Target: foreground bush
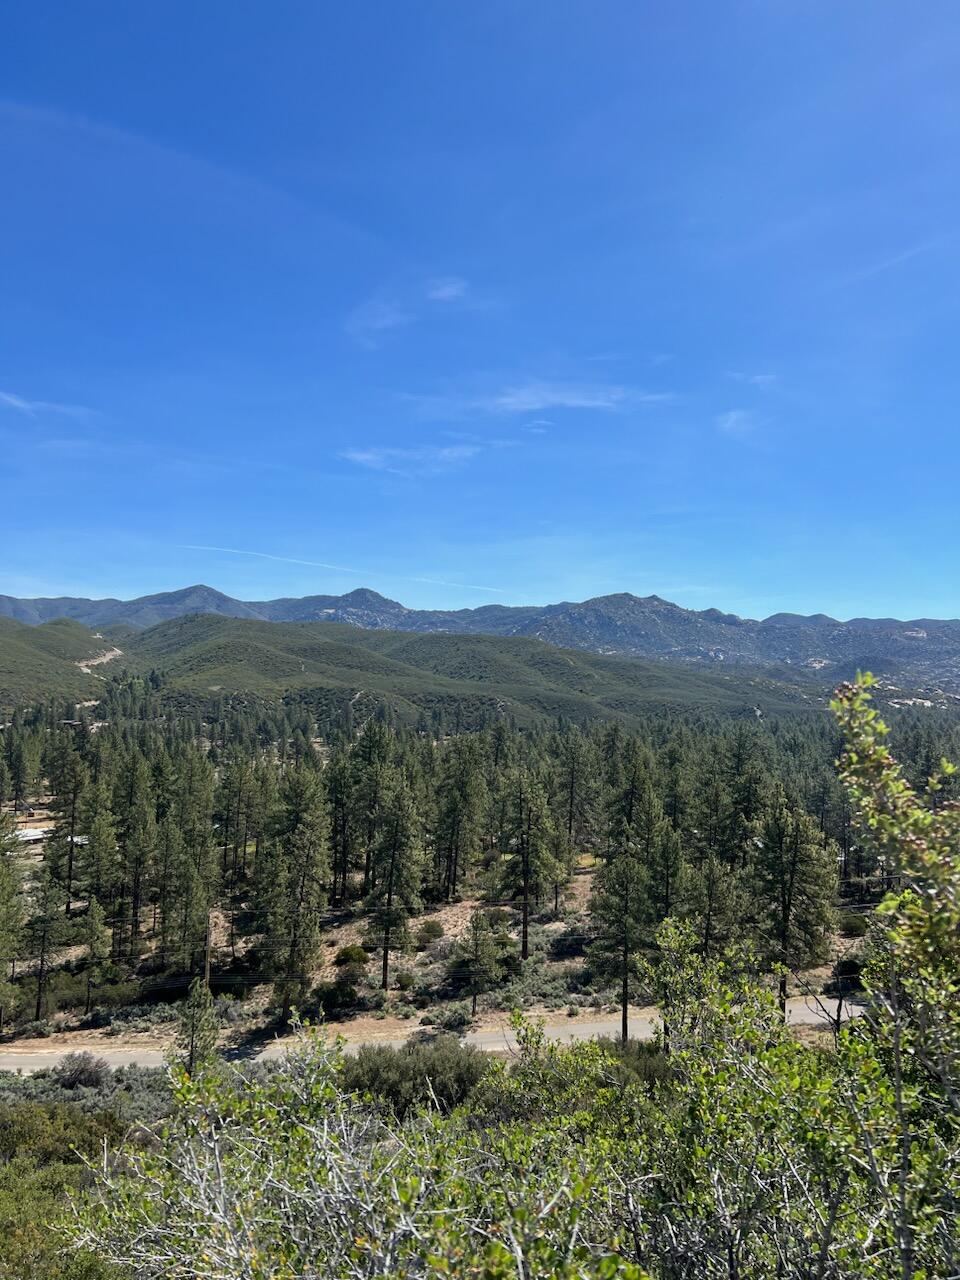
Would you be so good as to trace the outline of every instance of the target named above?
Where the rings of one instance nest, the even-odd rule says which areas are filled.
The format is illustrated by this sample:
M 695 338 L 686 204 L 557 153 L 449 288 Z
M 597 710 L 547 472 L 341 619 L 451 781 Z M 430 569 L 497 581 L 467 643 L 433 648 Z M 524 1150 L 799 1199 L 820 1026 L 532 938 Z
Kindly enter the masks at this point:
M 95 1159 L 105 1142 L 115 1143 L 123 1130 L 116 1116 L 109 1111 L 89 1115 L 72 1106 L 17 1102 L 0 1104 L 0 1280 L 105 1280 L 116 1273 L 92 1251 L 65 1251 L 65 1240 L 50 1227 L 62 1214 L 65 1199 L 92 1181 L 83 1159 Z

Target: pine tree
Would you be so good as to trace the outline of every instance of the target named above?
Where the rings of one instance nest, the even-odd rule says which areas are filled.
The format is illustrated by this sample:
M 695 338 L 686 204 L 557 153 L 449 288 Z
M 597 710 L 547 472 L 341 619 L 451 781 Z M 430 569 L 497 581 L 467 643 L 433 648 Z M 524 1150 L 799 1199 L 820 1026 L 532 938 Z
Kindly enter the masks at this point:
M 87 972 L 85 1012 L 90 1013 L 93 987 L 101 981 L 103 968 L 110 955 L 111 946 L 110 933 L 105 924 L 105 915 L 102 907 L 95 897 L 90 897 L 84 921 L 83 938 L 87 953 Z
M 409 916 L 420 906 L 419 892 L 423 852 L 421 834 L 408 782 L 403 774 L 393 773 L 386 786 L 382 830 L 372 852 L 371 875 L 374 887 L 367 900 L 367 907 L 370 913 L 370 935 L 382 952 L 382 989 L 387 990 L 389 983 L 389 959 L 391 951 L 406 945 Z
M 9 767 L 12 797 L 14 801 L 14 814 L 17 814 L 24 805 L 28 792 L 30 776 L 29 762 L 22 734 L 18 734 L 14 739 L 9 754 Z
M 675 831 L 682 835 L 687 829 L 692 808 L 694 787 L 687 740 L 678 734 L 670 740 L 663 751 L 660 762 L 664 780 L 662 799 L 665 813 Z
M 638 973 L 638 952 L 649 939 L 651 920 L 648 872 L 641 859 L 634 852 L 624 852 L 616 855 L 600 868 L 596 875 L 589 905 L 590 921 L 596 937 L 589 950 L 590 963 L 600 975 L 616 978 L 620 989 L 622 1040 L 628 1040 L 628 1006 Z
M 38 1022 L 43 1014 L 51 955 L 65 941 L 64 890 L 44 864 L 40 869 L 33 890 L 33 911 L 26 923 L 26 940 L 29 954 L 37 960 L 35 1018 Z
M 480 907 L 472 912 L 466 936 L 456 944 L 448 965 L 448 976 L 472 996 L 472 1015 L 476 1015 L 478 997 L 500 983 L 511 961 L 514 944 L 493 928 L 487 912 Z
M 349 754 L 343 750 L 333 752 L 324 773 L 324 781 L 327 789 L 330 820 L 330 841 L 332 872 L 331 896 L 336 905 L 341 905 L 347 900 L 354 848 L 353 812 L 351 794 L 352 778 Z
M 562 828 L 568 846 L 574 854 L 592 844 L 596 834 L 598 797 L 600 780 L 599 762 L 592 745 L 579 728 L 575 727 L 560 737 L 559 749 L 557 800 L 558 825 Z
M 194 928 L 184 927 L 186 890 L 193 873 L 192 864 L 188 864 L 179 826 L 172 814 L 166 814 L 158 826 L 155 857 L 156 875 L 155 923 L 159 933 L 158 956 L 161 965 L 166 966 L 175 960 L 182 966 L 188 965 L 189 957 L 185 954 L 184 935 L 193 935 Z
M 86 844 L 82 850 L 82 878 L 87 894 L 112 904 L 119 875 L 116 826 L 111 807 L 110 786 L 102 775 L 87 792 L 81 820 L 82 830 L 86 836 Z
M 744 872 L 728 866 L 716 853 L 709 853 L 697 866 L 689 864 L 683 867 L 678 884 L 678 915 L 691 922 L 696 932 L 701 953 L 708 959 L 720 954 L 736 940 L 742 938 L 750 919 L 750 897 Z
M 213 797 L 214 771 L 209 761 L 193 746 L 183 750 L 177 760 L 176 796 L 172 816 L 178 826 L 179 843 L 184 865 L 176 880 L 179 890 L 180 925 L 178 945 L 186 967 L 193 967 L 204 945 L 211 911 L 215 902 L 219 885 L 217 852 L 213 837 Z
M 385 803 L 393 773 L 394 739 L 380 721 L 371 718 L 364 727 L 351 756 L 354 774 L 351 790 L 354 813 L 353 822 L 363 849 L 363 871 L 362 894 L 367 897 L 373 888 L 375 847 L 381 834 L 385 813 Z
M 482 839 L 482 824 L 487 802 L 487 794 L 476 743 L 468 739 L 458 739 L 451 744 L 444 759 L 438 787 L 438 814 L 436 840 L 439 861 L 437 890 L 448 902 L 455 896 L 462 881 L 468 877 Z
M 271 878 L 264 944 L 270 968 L 276 978 L 276 989 L 282 1003 L 282 1018 L 285 1023 L 290 1015 L 293 999 L 305 991 L 319 954 L 321 914 L 326 904 L 326 888 L 329 875 L 328 824 L 324 793 L 320 777 L 314 769 L 296 765 L 284 778 L 274 821 L 267 862 Z
M 114 918 L 114 951 L 119 956 L 125 954 L 132 963 L 138 955 L 142 908 L 144 904 L 146 876 L 154 857 L 156 842 L 155 803 L 152 788 L 151 772 L 145 758 L 138 750 L 131 754 L 118 778 L 115 796 L 115 811 L 118 817 L 118 876 L 111 913 Z
M 649 875 L 649 888 L 653 918 L 659 922 L 673 915 L 676 908 L 683 867 L 682 845 L 680 835 L 668 820 L 664 819 L 657 826 L 651 850 L 646 863 Z
M 89 784 L 89 772 L 85 763 L 71 745 L 67 744 L 57 752 L 51 770 L 51 780 L 54 790 L 53 810 L 54 826 L 47 843 L 46 854 L 52 871 L 63 884 L 65 900 L 65 914 L 70 914 L 73 901 L 77 839 L 80 831 L 84 794 Z
M 0 813 L 0 1029 L 2 1029 L 5 1015 L 11 1013 L 19 993 L 12 983 L 14 966 L 22 945 L 24 918 L 21 878 L 15 860 L 17 845 L 15 822 L 8 815 Z
M 508 819 L 508 854 L 503 870 L 503 880 L 506 892 L 521 903 L 521 961 L 529 958 L 529 922 L 531 905 L 557 880 L 557 868 L 551 853 L 552 823 L 544 787 L 540 779 L 523 765 L 512 770 L 506 788 L 510 804 Z
M 216 1061 L 216 1048 L 219 1037 L 219 1024 L 216 1016 L 212 994 L 207 984 L 198 976 L 191 984 L 188 997 L 182 1007 L 176 1043 L 179 1063 L 191 1078 Z
M 836 847 L 823 839 L 815 819 L 789 805 L 782 787 L 778 787 L 763 826 L 756 862 L 756 896 L 766 913 L 762 938 L 768 958 L 793 970 L 822 959 L 826 951 L 826 939 L 833 925 L 838 861 Z M 781 1007 L 786 1008 L 787 975 L 781 974 L 779 991 Z

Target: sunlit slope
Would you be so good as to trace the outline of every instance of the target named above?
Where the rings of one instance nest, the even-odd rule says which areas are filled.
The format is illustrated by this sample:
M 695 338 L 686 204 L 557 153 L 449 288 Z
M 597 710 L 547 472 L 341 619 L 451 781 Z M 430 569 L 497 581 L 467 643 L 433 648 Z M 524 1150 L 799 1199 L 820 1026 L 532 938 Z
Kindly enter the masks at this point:
M 102 682 L 81 671 L 77 664 L 109 647 L 108 643 L 80 624 L 65 619 L 32 627 L 5 618 L 0 618 L 0 709 L 51 698 L 80 699 L 95 696 Z
M 126 640 L 125 661 L 141 671 L 157 669 L 172 691 L 207 696 L 214 693 L 304 697 L 325 692 L 349 696 L 361 693 L 380 699 L 405 718 L 436 708 L 462 709 L 469 715 L 503 710 L 524 721 L 561 715 L 580 720 L 621 716 L 631 720 L 661 706 L 727 713 L 774 713 L 824 705 L 816 691 L 753 675 L 720 673 L 558 649 L 538 640 L 467 635 L 420 634 L 368 631 L 330 623 L 277 623 L 193 615 L 167 622 Z

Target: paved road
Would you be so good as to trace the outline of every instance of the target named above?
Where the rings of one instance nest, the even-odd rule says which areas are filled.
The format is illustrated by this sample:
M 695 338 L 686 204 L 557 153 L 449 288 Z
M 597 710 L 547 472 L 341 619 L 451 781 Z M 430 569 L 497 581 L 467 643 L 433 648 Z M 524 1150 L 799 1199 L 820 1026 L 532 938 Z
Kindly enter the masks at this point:
M 620 1033 L 620 1016 L 566 1018 L 561 1022 L 545 1024 L 545 1035 L 548 1040 L 563 1043 L 606 1036 L 617 1038 Z M 164 1066 L 165 1051 L 153 1048 L 130 1046 L 114 1048 L 79 1043 L 72 1047 L 76 1050 L 88 1048 L 112 1067 L 134 1065 L 146 1067 Z M 0 1047 L 0 1069 L 28 1073 L 56 1066 L 69 1050 L 62 1047 L 24 1052 L 12 1047 Z M 817 1026 L 836 1016 L 836 1001 L 832 999 L 817 1000 L 810 997 L 796 997 L 788 1000 L 787 1019 L 791 1024 Z M 513 1052 L 518 1044 L 505 1016 L 500 1026 L 467 1033 L 463 1042 L 487 1052 Z M 631 1010 L 629 1028 L 632 1038 L 651 1040 L 660 1022 L 655 1009 Z M 288 1038 L 271 1041 L 252 1056 L 257 1060 L 268 1060 L 283 1056 L 292 1041 Z M 355 1053 L 362 1043 L 401 1045 L 406 1038 L 384 1038 L 361 1041 L 347 1041 L 346 1053 Z M 843 1015 L 845 1019 L 860 1012 L 856 1006 L 845 1005 Z

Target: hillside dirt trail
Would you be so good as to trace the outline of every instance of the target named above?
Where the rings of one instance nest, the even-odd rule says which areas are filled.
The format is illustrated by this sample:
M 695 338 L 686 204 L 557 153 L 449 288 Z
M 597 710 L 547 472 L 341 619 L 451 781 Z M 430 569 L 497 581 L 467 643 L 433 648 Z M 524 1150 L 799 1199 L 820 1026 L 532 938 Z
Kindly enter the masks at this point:
M 115 646 L 93 657 L 77 661 L 76 664 L 82 673 L 87 674 L 92 674 L 91 668 L 102 665 L 124 655 L 123 651 Z

